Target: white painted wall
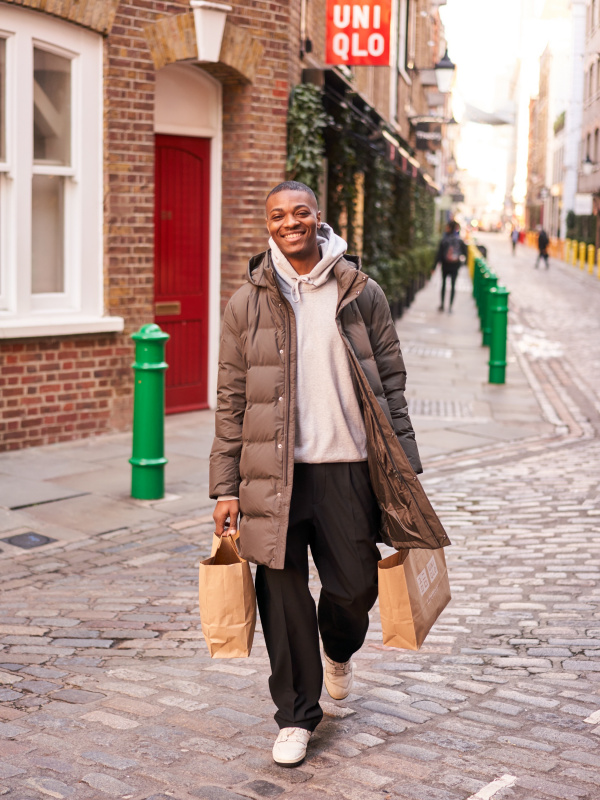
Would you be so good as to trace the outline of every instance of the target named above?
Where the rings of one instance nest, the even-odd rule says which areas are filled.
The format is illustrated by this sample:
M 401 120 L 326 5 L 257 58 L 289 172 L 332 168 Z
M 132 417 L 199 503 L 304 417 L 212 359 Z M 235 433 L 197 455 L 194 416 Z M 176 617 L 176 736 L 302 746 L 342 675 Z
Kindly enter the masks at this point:
M 560 234 L 563 239 L 566 235 L 566 218 L 568 211 L 574 209 L 580 163 L 579 145 L 581 137 L 583 106 L 585 40 L 586 20 L 586 0 L 572 0 L 571 10 L 572 21 L 571 62 L 571 82 L 568 105 L 566 111 L 564 166 L 563 203 L 560 224 Z

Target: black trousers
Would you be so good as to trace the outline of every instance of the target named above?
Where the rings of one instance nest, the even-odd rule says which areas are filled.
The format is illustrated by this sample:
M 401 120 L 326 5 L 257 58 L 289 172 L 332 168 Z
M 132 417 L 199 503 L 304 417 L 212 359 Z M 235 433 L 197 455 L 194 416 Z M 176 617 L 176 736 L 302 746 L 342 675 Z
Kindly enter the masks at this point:
M 319 639 L 320 632 L 325 653 L 336 662 L 345 662 L 363 645 L 369 622 L 368 613 L 377 598 L 377 566 L 380 556 L 376 543 L 379 525 L 379 509 L 371 487 L 367 462 L 321 464 L 295 464 L 284 570 L 275 570 L 261 565 L 257 567 L 256 584 L 258 606 L 272 671 L 268 686 L 277 709 L 275 719 L 280 727 L 299 727 L 313 731 L 324 716 L 319 704 L 323 678 Z M 308 546 L 318 571 L 322 586 L 317 610 L 308 587 L 309 572 Z
M 455 295 L 455 286 L 459 267 L 452 265 L 442 264 L 442 274 L 441 297 L 440 305 L 443 309 L 445 299 L 446 283 L 447 278 L 450 277 L 450 307 L 452 307 Z

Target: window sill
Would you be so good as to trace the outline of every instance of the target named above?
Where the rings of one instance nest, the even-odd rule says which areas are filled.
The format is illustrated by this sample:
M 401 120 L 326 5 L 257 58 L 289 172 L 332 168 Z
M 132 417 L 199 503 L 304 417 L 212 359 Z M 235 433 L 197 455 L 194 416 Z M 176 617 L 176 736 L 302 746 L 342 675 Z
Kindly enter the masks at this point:
M 20 338 L 33 338 L 51 336 L 65 336 L 81 334 L 121 332 L 124 328 L 124 319 L 118 316 L 100 317 L 63 315 L 59 318 L 47 315 L 46 316 L 34 317 L 0 318 L 0 340 Z

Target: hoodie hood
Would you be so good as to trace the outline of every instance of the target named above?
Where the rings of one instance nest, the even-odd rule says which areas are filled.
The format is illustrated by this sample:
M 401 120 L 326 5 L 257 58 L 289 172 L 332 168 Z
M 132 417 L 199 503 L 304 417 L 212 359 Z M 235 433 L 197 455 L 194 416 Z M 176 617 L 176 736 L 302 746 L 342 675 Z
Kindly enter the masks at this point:
M 345 253 L 347 248 L 347 243 L 343 238 L 337 235 L 329 225 L 322 223 L 317 236 L 317 242 L 321 255 L 321 259 L 307 275 L 299 275 L 271 237 L 269 243 L 273 263 L 282 291 L 295 303 L 300 303 L 302 291 L 315 289 L 323 285 L 328 279 L 334 266 Z

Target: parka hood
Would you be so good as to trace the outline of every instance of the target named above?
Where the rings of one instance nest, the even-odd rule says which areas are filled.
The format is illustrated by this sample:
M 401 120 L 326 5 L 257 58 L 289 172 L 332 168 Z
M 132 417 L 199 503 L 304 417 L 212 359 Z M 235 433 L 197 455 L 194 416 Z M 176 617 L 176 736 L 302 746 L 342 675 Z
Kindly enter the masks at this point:
M 266 288 L 269 284 L 267 274 L 274 280 L 274 269 L 272 261 L 270 248 L 260 253 L 255 255 L 249 259 L 246 275 L 248 282 L 256 286 L 261 286 Z M 338 281 L 347 273 L 355 273 L 361 271 L 362 268 L 360 256 L 346 254 L 338 260 L 334 267 L 334 272 Z

